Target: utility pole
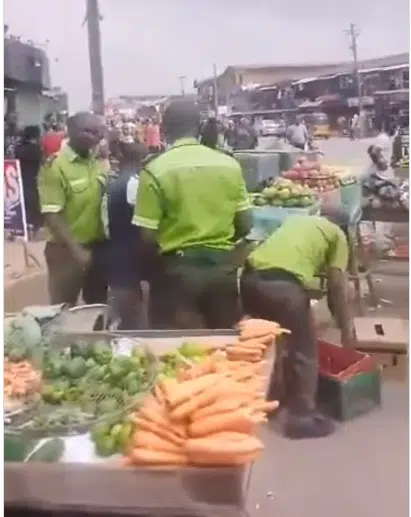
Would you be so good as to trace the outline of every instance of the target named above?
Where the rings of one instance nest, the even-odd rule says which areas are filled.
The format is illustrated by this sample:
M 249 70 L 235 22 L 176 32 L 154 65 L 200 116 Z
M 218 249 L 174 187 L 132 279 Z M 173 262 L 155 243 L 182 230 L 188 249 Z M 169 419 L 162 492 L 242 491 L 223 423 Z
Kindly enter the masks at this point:
M 180 91 L 182 96 L 186 95 L 185 94 L 185 84 L 186 76 L 178 76 L 177 79 L 179 80 L 180 84 Z
M 216 117 L 218 117 L 219 111 L 218 97 L 219 99 L 218 87 L 217 65 L 213 64 L 213 94 L 214 92 L 213 98 L 213 102 L 215 114 Z
M 89 57 L 91 81 L 92 93 L 92 108 L 94 113 L 100 115 L 104 115 L 105 108 L 104 97 L 103 71 L 101 53 L 101 43 L 100 22 L 102 18 L 99 11 L 98 0 L 86 0 L 86 14 L 85 21 L 87 24 L 88 37 Z
M 349 29 L 345 30 L 346 34 L 348 34 L 350 41 L 350 49 L 352 53 L 353 59 L 354 68 L 354 72 L 356 80 L 357 89 L 358 105 L 358 110 L 360 117 L 360 137 L 362 137 L 362 133 L 363 129 L 361 119 L 362 121 L 363 102 L 362 89 L 362 85 L 359 67 L 358 58 L 358 48 L 357 44 L 359 35 L 359 31 L 354 23 L 350 23 Z

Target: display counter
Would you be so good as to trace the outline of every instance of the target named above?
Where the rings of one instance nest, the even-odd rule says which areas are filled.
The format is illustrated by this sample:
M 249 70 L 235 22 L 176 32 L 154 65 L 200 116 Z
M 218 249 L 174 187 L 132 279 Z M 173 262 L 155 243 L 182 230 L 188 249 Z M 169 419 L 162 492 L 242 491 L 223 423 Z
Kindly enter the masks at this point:
M 24 512 L 24 508 L 37 509 L 47 512 L 61 511 L 79 513 L 86 511 L 100 516 L 105 514 L 148 515 L 228 516 L 244 515 L 245 503 L 253 463 L 232 467 L 211 468 L 187 467 L 152 468 L 148 467 L 124 467 L 118 454 L 103 459 L 97 456 L 89 433 L 49 438 L 62 440 L 64 444 L 60 459 L 30 461 L 30 457 L 45 440 L 30 441 L 22 432 L 20 439 L 21 450 L 31 450 L 26 461 L 15 456 L 14 461 L 6 461 L 4 470 L 5 498 L 6 511 Z M 160 356 L 177 349 L 183 343 L 190 342 L 214 349 L 221 348 L 234 341 L 238 333 L 232 330 L 204 331 L 177 331 L 88 332 L 67 332 L 53 336 L 53 346 L 61 348 L 80 342 L 86 343 L 90 340 L 129 338 Z M 267 358 L 267 373 L 261 390 L 266 391 L 274 360 L 275 348 Z M 5 456 L 10 458 L 10 450 L 5 449 Z

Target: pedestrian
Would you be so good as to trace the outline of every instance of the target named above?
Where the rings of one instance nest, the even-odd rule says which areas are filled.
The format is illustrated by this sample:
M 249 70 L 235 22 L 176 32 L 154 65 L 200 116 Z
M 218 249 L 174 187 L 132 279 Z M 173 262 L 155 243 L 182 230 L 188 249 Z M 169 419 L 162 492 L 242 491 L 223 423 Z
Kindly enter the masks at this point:
M 106 303 L 106 293 L 107 289 L 104 266 L 104 234 L 101 219 L 101 200 L 107 177 L 106 173 L 102 171 L 101 165 L 94 152 L 103 135 L 103 126 L 99 117 L 87 112 L 79 112 L 68 119 L 67 128 L 69 141 L 65 147 L 46 161 L 39 173 L 38 184 L 41 211 L 50 234 L 45 249 L 45 255 L 48 273 L 48 284 L 51 304 L 65 303 L 75 305 L 81 291 L 85 304 Z
M 109 300 L 112 311 L 119 321 L 119 330 L 132 330 L 146 326 L 142 320 L 142 305 L 141 282 L 143 278 L 142 265 L 140 255 L 140 229 L 136 226 L 132 222 L 138 187 L 141 163 L 147 152 L 145 147 L 141 144 L 120 142 L 118 149 L 119 153 L 118 158 L 119 166 L 118 175 L 109 182 L 102 202 L 102 217 L 108 244 L 107 249 L 107 273 L 109 289 Z
M 153 270 L 150 276 L 150 301 L 149 308 L 151 323 L 154 328 L 231 328 L 238 318 L 237 267 L 235 260 L 235 243 L 249 233 L 251 226 L 251 209 L 240 165 L 236 160 L 224 153 L 202 145 L 198 141 L 200 126 L 200 113 L 195 103 L 185 99 L 176 99 L 169 104 L 164 113 L 163 125 L 169 149 L 148 161 L 141 172 L 134 220 L 134 224 L 141 227 L 142 235 Z
M 37 187 L 37 178 L 42 160 L 42 154 L 40 144 L 40 126 L 26 126 L 23 131 L 23 136 L 21 141 L 17 146 L 15 151 L 16 157 L 19 160 L 22 178 L 24 199 L 27 223 L 32 234 L 34 235 L 41 225 L 41 217 L 39 205 L 39 201 Z
M 299 149 L 304 151 L 309 138 L 308 130 L 305 124 L 301 118 L 297 118 L 294 124 L 290 125 L 287 130 L 286 134 L 286 138 L 291 145 Z
M 15 153 L 17 145 L 21 142 L 21 133 L 18 127 L 18 116 L 15 111 L 11 111 L 4 117 L 4 158 L 9 159 L 15 159 Z
M 353 333 L 347 298 L 347 280 L 346 273 L 349 251 L 347 236 L 348 217 L 344 211 L 324 207 L 322 216 L 292 216 L 263 243 L 250 253 L 241 279 L 240 288 L 243 310 L 248 315 L 277 322 L 292 332 L 284 341 L 285 358 L 281 357 L 284 382 L 284 399 L 282 403 L 287 410 L 284 433 L 291 438 L 311 438 L 324 436 L 333 432 L 334 427 L 331 421 L 315 413 L 318 371 L 317 352 L 317 338 L 310 307 L 309 290 L 317 274 L 324 272 L 327 276 L 328 304 L 341 329 L 342 345 L 353 346 Z M 277 398 L 275 379 L 270 380 L 269 399 Z
M 160 128 L 159 124 L 155 121 L 150 120 L 147 125 L 146 130 L 146 145 L 150 154 L 157 154 L 160 150 L 161 143 Z
M 355 140 L 359 124 L 359 116 L 356 112 L 351 119 L 349 125 L 349 136 L 351 140 Z
M 48 122 L 46 131 L 41 138 L 41 146 L 44 158 L 46 159 L 60 151 L 62 145 L 65 138 L 65 133 L 60 128 L 56 121 L 51 124 Z
M 209 117 L 203 127 L 200 139 L 201 144 L 208 147 L 212 149 L 216 149 L 218 144 L 218 132 L 217 121 L 215 117 Z

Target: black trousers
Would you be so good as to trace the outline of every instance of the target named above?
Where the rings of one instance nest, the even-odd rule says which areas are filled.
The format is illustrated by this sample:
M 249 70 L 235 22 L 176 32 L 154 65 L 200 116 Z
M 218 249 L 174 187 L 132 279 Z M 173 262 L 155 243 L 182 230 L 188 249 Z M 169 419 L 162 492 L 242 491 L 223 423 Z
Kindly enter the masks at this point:
M 296 278 L 287 272 L 280 270 L 272 270 L 259 272 L 248 269 L 242 275 L 240 292 L 244 313 L 250 316 L 278 322 L 281 326 L 290 330 L 291 334 L 284 337 L 281 342 L 278 360 L 282 362 L 281 366 L 283 377 L 281 389 L 284 399 L 282 403 L 293 413 L 303 415 L 315 409 L 315 403 L 317 388 L 318 369 L 317 354 L 317 343 L 313 321 L 311 317 L 310 300 L 306 291 Z M 274 374 L 270 383 L 269 398 L 278 398 L 278 388 L 275 384 Z
M 158 267 L 150 279 L 149 317 L 152 328 L 159 329 L 199 329 L 203 328 L 214 329 L 222 329 L 231 328 L 237 323 L 239 316 L 239 305 L 237 283 L 237 267 L 231 263 L 231 254 L 222 251 L 220 263 L 206 263 L 197 257 L 165 256 L 160 257 Z

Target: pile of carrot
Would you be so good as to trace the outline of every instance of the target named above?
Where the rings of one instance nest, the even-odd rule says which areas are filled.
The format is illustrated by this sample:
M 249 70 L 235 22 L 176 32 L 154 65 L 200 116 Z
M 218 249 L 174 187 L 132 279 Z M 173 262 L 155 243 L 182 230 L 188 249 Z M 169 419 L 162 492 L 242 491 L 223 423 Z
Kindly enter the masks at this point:
M 280 327 L 279 323 L 258 319 L 243 319 L 238 325 L 239 333 L 239 337 L 238 341 L 226 347 L 227 357 L 231 360 L 236 361 L 241 360 L 249 362 L 259 362 L 264 358 L 270 346 L 274 344 L 276 339 L 283 334 L 289 333 L 289 331 Z
M 26 397 L 39 391 L 41 387 L 41 376 L 28 361 L 11 362 L 6 357 L 4 360 L 4 397 L 9 399 Z
M 263 371 L 266 365 L 263 359 L 268 347 L 283 330 L 277 324 L 260 320 L 250 320 L 240 323 L 240 337 L 238 343 L 212 353 L 200 363 L 182 370 L 175 379 L 160 379 L 139 411 L 131 416 L 133 428 L 124 460 L 125 465 L 152 466 L 177 466 L 182 465 L 205 466 L 232 466 L 246 464 L 256 459 L 263 449 L 263 445 L 257 436 L 259 425 L 267 420 L 267 414 L 278 408 L 278 402 L 267 402 L 261 389 L 263 384 Z

